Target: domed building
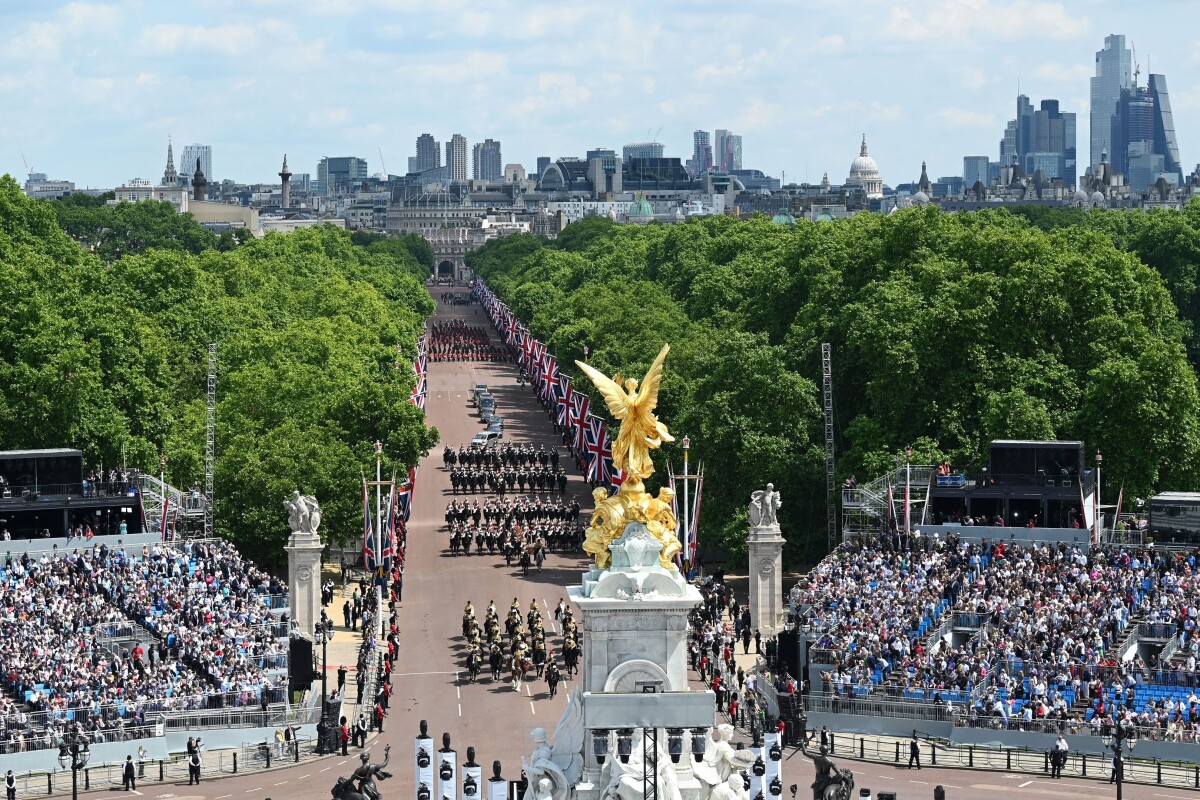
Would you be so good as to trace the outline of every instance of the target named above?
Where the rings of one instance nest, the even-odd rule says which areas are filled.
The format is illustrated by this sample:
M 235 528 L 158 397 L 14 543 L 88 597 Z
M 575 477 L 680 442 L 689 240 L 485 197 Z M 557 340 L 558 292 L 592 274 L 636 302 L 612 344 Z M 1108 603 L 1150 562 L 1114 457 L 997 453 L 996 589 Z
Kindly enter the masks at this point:
M 772 218 L 772 222 L 777 225 L 781 225 L 785 226 L 790 225 L 795 225 L 797 220 L 790 214 L 786 208 L 780 208 Z
M 869 156 L 865 133 L 864 132 L 860 150 L 860 154 L 851 164 L 849 175 L 845 183 L 862 187 L 867 197 L 874 199 L 881 198 L 883 193 L 883 184 L 876 161 Z
M 639 193 L 636 199 L 629 207 L 627 214 L 627 218 L 630 223 L 641 224 L 646 224 L 654 221 L 654 211 L 652 206 L 643 193 Z

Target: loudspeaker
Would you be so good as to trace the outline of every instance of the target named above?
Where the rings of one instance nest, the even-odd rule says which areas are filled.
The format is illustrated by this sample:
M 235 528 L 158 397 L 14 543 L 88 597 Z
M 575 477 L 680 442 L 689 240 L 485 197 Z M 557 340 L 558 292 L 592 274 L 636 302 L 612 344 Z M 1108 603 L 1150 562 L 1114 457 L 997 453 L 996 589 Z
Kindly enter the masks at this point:
M 896 800 L 897 796 L 896 792 L 888 791 L 881 791 L 876 794 L 876 800 Z
M 310 687 L 315 677 L 313 643 L 309 640 L 302 637 L 293 636 L 289 640 L 289 660 L 288 664 L 289 684 L 289 692 L 294 696 L 295 691 L 304 691 Z

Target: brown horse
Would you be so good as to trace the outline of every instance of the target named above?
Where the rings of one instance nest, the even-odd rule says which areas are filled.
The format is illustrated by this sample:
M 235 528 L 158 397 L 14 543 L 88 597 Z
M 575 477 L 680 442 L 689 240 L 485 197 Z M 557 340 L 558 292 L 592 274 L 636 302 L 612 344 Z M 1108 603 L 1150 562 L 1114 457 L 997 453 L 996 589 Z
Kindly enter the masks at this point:
M 521 683 L 529 669 L 533 667 L 531 659 L 524 657 L 517 657 L 515 656 L 510 659 L 511 679 L 514 690 L 519 692 L 521 687 Z

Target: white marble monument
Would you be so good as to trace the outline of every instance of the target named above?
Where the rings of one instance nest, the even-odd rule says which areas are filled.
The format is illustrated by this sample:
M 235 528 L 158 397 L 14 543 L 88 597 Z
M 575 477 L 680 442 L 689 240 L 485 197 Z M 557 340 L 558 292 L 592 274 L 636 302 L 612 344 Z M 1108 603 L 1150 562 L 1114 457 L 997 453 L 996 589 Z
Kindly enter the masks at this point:
M 288 554 L 289 617 L 298 633 L 312 640 L 315 623 L 320 619 L 321 605 L 321 573 L 323 545 L 317 532 L 321 518 L 321 510 L 314 496 L 302 496 L 298 491 L 294 491 L 292 497 L 283 504 L 289 514 L 289 526 L 292 531 L 285 549 Z
M 782 608 L 783 601 L 782 584 L 783 575 L 782 550 L 785 541 L 777 519 L 778 508 L 782 505 L 779 493 L 772 484 L 767 484 L 766 489 L 753 492 L 749 506 L 750 531 L 747 540 L 749 559 L 749 604 L 752 625 L 759 630 L 764 638 L 776 635 L 781 630 L 784 619 Z

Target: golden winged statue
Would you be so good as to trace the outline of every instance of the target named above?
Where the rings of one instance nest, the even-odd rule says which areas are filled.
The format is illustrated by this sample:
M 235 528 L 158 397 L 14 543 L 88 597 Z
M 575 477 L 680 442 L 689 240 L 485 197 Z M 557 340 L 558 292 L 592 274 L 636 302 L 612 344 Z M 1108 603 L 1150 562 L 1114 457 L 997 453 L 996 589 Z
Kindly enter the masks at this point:
M 663 365 L 670 348 L 668 343 L 662 349 L 639 385 L 636 379 L 630 378 L 623 381 L 619 371 L 611 380 L 594 368 L 581 361 L 574 362 L 591 380 L 604 398 L 610 414 L 620 422 L 619 434 L 612 448 L 614 467 L 627 473 L 627 481 L 635 485 L 637 491 L 641 491 L 641 482 L 655 471 L 649 454 L 651 449 L 658 449 L 663 442 L 675 441 L 664 424 L 653 415 L 662 379 Z

